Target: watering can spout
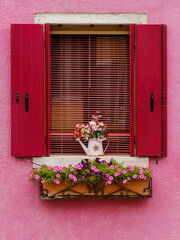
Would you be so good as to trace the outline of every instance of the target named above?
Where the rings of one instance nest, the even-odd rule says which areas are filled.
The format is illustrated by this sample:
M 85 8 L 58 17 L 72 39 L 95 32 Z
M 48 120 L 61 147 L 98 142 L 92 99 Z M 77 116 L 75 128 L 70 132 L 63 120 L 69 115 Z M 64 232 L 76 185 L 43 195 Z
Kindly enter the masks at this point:
M 82 147 L 85 153 L 88 155 L 88 149 L 82 142 L 78 137 L 76 140 L 77 141 L 78 141 Z

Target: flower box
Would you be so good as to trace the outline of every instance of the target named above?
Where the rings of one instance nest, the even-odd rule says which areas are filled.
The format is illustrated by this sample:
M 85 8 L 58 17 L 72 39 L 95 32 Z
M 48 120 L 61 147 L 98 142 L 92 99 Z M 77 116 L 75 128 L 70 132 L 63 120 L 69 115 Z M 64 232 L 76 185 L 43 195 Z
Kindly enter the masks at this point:
M 52 199 L 75 198 L 151 198 L 152 196 L 152 179 L 148 179 L 150 180 L 133 180 L 127 183 L 122 183 L 122 181 L 113 182 L 113 183 L 109 185 L 105 185 L 104 183 L 99 183 L 95 185 L 90 184 L 90 185 L 86 182 L 77 183 L 73 184 L 69 182 L 61 181 L 60 184 L 52 183 L 40 183 L 40 198 L 43 199 Z

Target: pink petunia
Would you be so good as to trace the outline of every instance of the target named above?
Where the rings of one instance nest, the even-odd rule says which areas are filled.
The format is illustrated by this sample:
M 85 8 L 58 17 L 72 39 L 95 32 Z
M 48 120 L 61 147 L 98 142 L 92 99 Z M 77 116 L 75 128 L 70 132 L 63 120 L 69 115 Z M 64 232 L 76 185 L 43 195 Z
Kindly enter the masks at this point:
M 91 169 L 94 170 L 97 168 L 94 166 L 92 166 Z
M 56 184 L 59 184 L 61 182 L 58 180 L 56 180 Z
M 117 171 L 120 172 L 122 170 L 119 168 L 117 168 Z
M 118 176 L 119 175 L 122 173 L 118 172 Z
M 122 165 L 124 165 L 124 162 L 122 162 Z
M 118 168 L 118 165 L 116 165 L 115 168 Z
M 111 180 L 113 180 L 113 177 L 111 176 L 108 178 Z
M 130 169 L 132 166 L 130 165 L 126 166 Z
M 56 174 L 56 178 L 57 176 L 59 179 L 60 175 L 61 174 Z
M 35 179 L 39 179 L 39 176 L 37 175 L 34 176 Z
M 126 174 L 128 170 L 123 170 L 123 173 Z
M 144 177 L 143 173 L 141 176 L 140 174 L 140 179 L 143 179 Z
M 107 183 L 110 184 L 113 182 L 110 180 L 108 180 Z
M 72 180 L 74 176 L 71 174 L 69 174 L 69 176 Z
M 42 178 L 41 183 L 44 183 L 46 181 L 43 179 Z
M 141 171 L 140 169 L 139 174 L 143 174 L 144 173 L 142 169 Z
M 146 180 L 146 176 L 144 176 L 144 180 Z
M 129 182 L 130 180 L 132 179 L 128 177 Z
M 30 181 L 29 178 L 26 178 L 27 181 Z
M 52 172 L 55 172 L 59 170 L 58 167 L 54 167 L 54 171 Z
M 74 172 L 75 176 L 77 173 L 78 172 Z
M 32 168 L 29 168 L 28 171 L 32 171 Z
M 137 177 L 137 175 L 133 175 L 133 178 L 136 179 Z
M 93 171 L 97 172 L 100 170 L 96 169 Z
M 111 169 L 114 169 L 114 166 L 110 166 Z
M 48 170 L 51 170 L 51 166 L 50 167 L 49 165 Z
M 71 167 L 70 171 L 74 171 L 73 167 L 72 169 Z
M 131 166 L 130 171 L 134 171 L 134 168 L 132 167 Z
M 33 172 L 31 175 L 30 173 L 30 177 L 34 177 L 34 176 Z
M 55 179 L 52 181 L 56 183 L 56 179 Z
M 124 181 L 123 179 L 123 183 L 126 183 L 127 182 L 126 178 Z
M 66 172 L 66 169 L 62 169 L 62 172 Z
M 117 171 L 114 175 L 115 177 L 119 175 L 118 174 Z

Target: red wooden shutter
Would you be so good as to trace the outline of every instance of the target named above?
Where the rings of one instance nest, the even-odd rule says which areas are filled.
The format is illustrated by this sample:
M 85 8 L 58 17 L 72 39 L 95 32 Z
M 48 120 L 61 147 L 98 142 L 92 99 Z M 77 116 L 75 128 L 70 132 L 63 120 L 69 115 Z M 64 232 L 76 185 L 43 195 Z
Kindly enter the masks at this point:
M 13 24 L 11 27 L 11 72 L 12 70 L 11 79 L 11 152 L 12 156 L 40 156 L 44 155 L 44 127 L 45 129 L 44 122 L 44 46 L 43 27 L 42 25 L 24 24 Z
M 158 25 L 136 25 L 135 29 L 135 99 L 136 97 L 135 104 L 136 110 L 135 115 L 136 125 L 135 129 L 136 139 L 136 156 L 161 156 L 166 155 L 167 151 L 166 142 L 166 131 L 167 119 L 166 115 L 167 111 L 166 78 L 166 27 Z M 163 102 L 165 98 L 165 105 Z

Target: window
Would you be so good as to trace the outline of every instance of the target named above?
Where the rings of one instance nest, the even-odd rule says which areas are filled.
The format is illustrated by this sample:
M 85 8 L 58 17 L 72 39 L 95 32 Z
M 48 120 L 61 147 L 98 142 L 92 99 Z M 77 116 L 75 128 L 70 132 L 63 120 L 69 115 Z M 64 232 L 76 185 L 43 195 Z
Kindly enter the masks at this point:
M 109 131 L 110 146 L 109 153 L 128 153 L 139 156 L 160 156 L 166 154 L 166 61 L 166 29 L 159 25 L 101 26 L 83 26 L 81 30 L 76 26 L 72 34 L 66 25 L 62 35 L 62 26 L 53 26 L 50 32 L 50 25 L 46 25 L 46 48 L 44 52 L 44 40 L 43 25 L 12 25 L 12 146 L 12 156 L 43 156 L 46 148 L 46 154 L 55 153 L 80 153 L 81 149 L 71 136 L 75 123 L 87 122 L 95 111 L 100 111 L 105 120 L 110 118 Z M 121 34 L 117 32 L 117 28 L 121 28 Z M 46 68 L 46 76 L 43 75 Z M 163 103 L 165 96 L 165 105 Z M 46 62 L 44 67 L 45 58 Z

